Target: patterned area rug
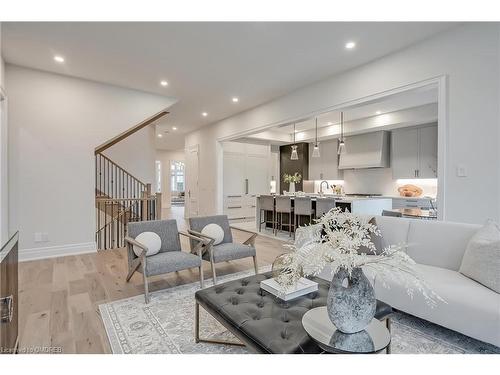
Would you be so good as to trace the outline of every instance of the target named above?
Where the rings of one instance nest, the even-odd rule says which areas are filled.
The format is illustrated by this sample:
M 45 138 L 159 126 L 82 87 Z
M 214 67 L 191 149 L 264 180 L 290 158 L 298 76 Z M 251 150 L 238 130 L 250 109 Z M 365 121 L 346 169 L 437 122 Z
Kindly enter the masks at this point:
M 151 302 L 146 306 L 142 295 L 105 304 L 99 306 L 100 311 L 113 353 L 148 354 L 170 353 L 174 354 L 187 353 L 234 353 L 238 354 L 249 353 L 246 349 L 241 347 L 194 342 L 194 294 L 199 288 L 199 283 L 193 283 L 151 293 Z M 392 353 L 416 354 L 491 353 L 500 353 L 500 348 L 476 340 L 404 313 L 396 312 L 392 318 Z M 200 313 L 200 334 L 202 338 L 221 339 L 232 342 L 237 339 L 201 308 Z M 219 278 L 221 282 L 232 280 L 253 274 L 252 270 Z M 269 270 L 270 266 L 261 268 L 261 273 Z M 211 279 L 206 282 L 207 287 L 211 285 Z

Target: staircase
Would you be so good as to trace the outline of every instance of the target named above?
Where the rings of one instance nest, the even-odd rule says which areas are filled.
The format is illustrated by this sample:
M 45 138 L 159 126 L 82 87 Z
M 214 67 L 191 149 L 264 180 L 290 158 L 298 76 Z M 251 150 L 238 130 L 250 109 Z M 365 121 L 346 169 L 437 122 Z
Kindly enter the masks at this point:
M 168 113 L 163 111 L 140 123 L 123 133 L 96 148 L 95 153 L 95 194 L 96 216 L 96 232 L 95 237 L 97 249 L 104 250 L 125 247 L 124 239 L 127 233 L 127 223 L 133 221 L 140 221 L 157 220 L 161 218 L 161 193 L 151 194 L 151 184 L 142 181 L 135 177 L 103 154 L 102 152 L 113 145 L 160 118 Z
M 96 216 L 96 241 L 98 249 L 109 249 L 125 247 L 124 239 L 126 235 L 127 223 L 131 221 L 143 221 L 161 219 L 161 193 L 151 194 L 151 184 L 144 183 L 132 175 L 123 168 L 99 152 L 95 156 L 96 184 L 95 188 Z

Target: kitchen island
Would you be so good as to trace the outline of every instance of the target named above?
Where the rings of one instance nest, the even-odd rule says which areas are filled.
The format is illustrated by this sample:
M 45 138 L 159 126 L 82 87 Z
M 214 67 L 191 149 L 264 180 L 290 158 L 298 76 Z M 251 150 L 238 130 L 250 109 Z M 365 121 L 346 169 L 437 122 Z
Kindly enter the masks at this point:
M 381 215 L 383 210 L 392 210 L 392 199 L 383 197 L 373 196 L 375 197 L 367 196 L 352 196 L 328 194 L 321 195 L 315 194 L 306 194 L 305 197 L 311 197 L 312 207 L 315 208 L 317 199 L 333 198 L 336 202 L 336 206 L 353 213 L 363 215 Z M 260 201 L 260 196 L 256 196 L 256 228 L 259 229 L 260 213 L 261 208 Z M 294 196 L 290 196 L 292 203 L 292 208 L 293 206 Z M 288 222 L 288 216 L 287 218 L 284 213 L 284 221 Z M 267 220 L 271 222 L 272 218 L 268 216 Z M 267 215 L 272 215 L 269 211 Z

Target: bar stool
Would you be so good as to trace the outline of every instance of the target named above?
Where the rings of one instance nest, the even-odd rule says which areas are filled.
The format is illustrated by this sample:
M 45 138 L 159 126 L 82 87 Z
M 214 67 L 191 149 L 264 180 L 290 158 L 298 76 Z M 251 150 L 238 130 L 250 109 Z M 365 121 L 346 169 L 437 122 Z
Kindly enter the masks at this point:
M 312 207 L 312 202 L 311 197 L 295 197 L 294 202 L 294 227 L 296 228 L 300 226 L 300 216 L 309 216 L 309 223 L 311 223 L 314 215 L 315 211 Z
M 278 231 L 278 224 L 279 226 L 279 230 L 283 231 L 283 225 L 288 226 L 289 231 L 289 235 L 291 238 L 292 231 L 292 227 L 294 227 L 294 223 L 292 221 L 292 216 L 294 210 L 292 206 L 292 201 L 290 196 L 276 196 L 276 205 L 275 209 L 277 218 L 279 214 L 279 220 L 277 219 L 276 232 Z M 289 218 L 288 224 L 283 224 L 283 215 L 284 213 L 288 214 Z
M 333 198 L 317 198 L 316 201 L 316 218 L 318 219 L 335 207 L 335 199 Z
M 268 195 L 261 195 L 259 198 L 260 209 L 259 214 L 259 232 L 261 232 L 261 228 L 262 224 L 265 224 L 265 228 L 267 228 L 267 224 L 270 223 L 272 224 L 272 229 L 273 233 L 275 232 L 276 222 L 276 216 L 274 206 L 274 196 Z M 268 221 L 268 213 L 271 211 L 272 221 Z M 261 219 L 264 214 L 264 220 Z

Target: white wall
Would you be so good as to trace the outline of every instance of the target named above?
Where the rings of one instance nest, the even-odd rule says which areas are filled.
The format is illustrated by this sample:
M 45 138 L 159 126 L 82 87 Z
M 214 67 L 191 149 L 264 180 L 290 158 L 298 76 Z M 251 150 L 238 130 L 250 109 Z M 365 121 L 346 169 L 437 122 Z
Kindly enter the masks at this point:
M 7 115 L 7 102 L 5 97 L 0 97 L 0 248 L 8 240 L 9 234 L 8 211 L 8 138 Z M 1 34 L 2 26 L 0 22 L 0 90 L 6 95 L 4 88 L 4 61 L 1 54 L 2 48 L 2 38 Z
M 94 183 L 95 176 L 94 163 L 94 151 L 95 147 L 172 104 L 172 100 L 165 97 L 79 79 L 8 65 L 6 69 L 6 84 L 9 95 L 9 180 L 11 210 L 10 214 L 11 226 L 20 230 L 21 258 L 43 256 L 70 252 L 87 251 L 94 246 L 95 224 Z M 34 232 L 48 232 L 49 242 L 34 243 Z
M 155 125 L 149 125 L 109 148 L 102 153 L 123 168 L 129 173 L 143 182 L 153 184 L 155 179 L 155 162 L 156 158 L 155 141 Z
M 202 213 L 213 213 L 219 211 L 220 191 L 217 177 L 217 139 L 243 133 L 252 129 L 263 129 L 271 125 L 297 118 L 357 99 L 442 75 L 448 75 L 448 123 L 446 184 L 444 192 L 446 199 L 445 216 L 447 220 L 476 223 L 482 222 L 488 217 L 498 219 L 500 210 L 499 187 L 500 178 L 498 145 L 499 135 L 499 68 L 500 31 L 498 23 L 475 23 L 458 27 L 411 47 L 349 71 L 303 88 L 270 102 L 192 133 L 186 137 L 186 147 L 196 144 L 200 144 L 200 201 Z M 468 169 L 468 177 L 456 177 L 456 166 L 463 163 Z M 476 147 L 471 150 L 471 140 Z
M 2 23 L 0 23 L 0 87 L 4 87 L 5 73 L 5 65 L 2 54 Z
M 156 150 L 156 160 L 161 161 L 162 175 L 162 208 L 171 208 L 171 192 L 170 169 L 170 161 L 185 161 L 185 154 L 184 150 L 171 151 L 163 150 Z

